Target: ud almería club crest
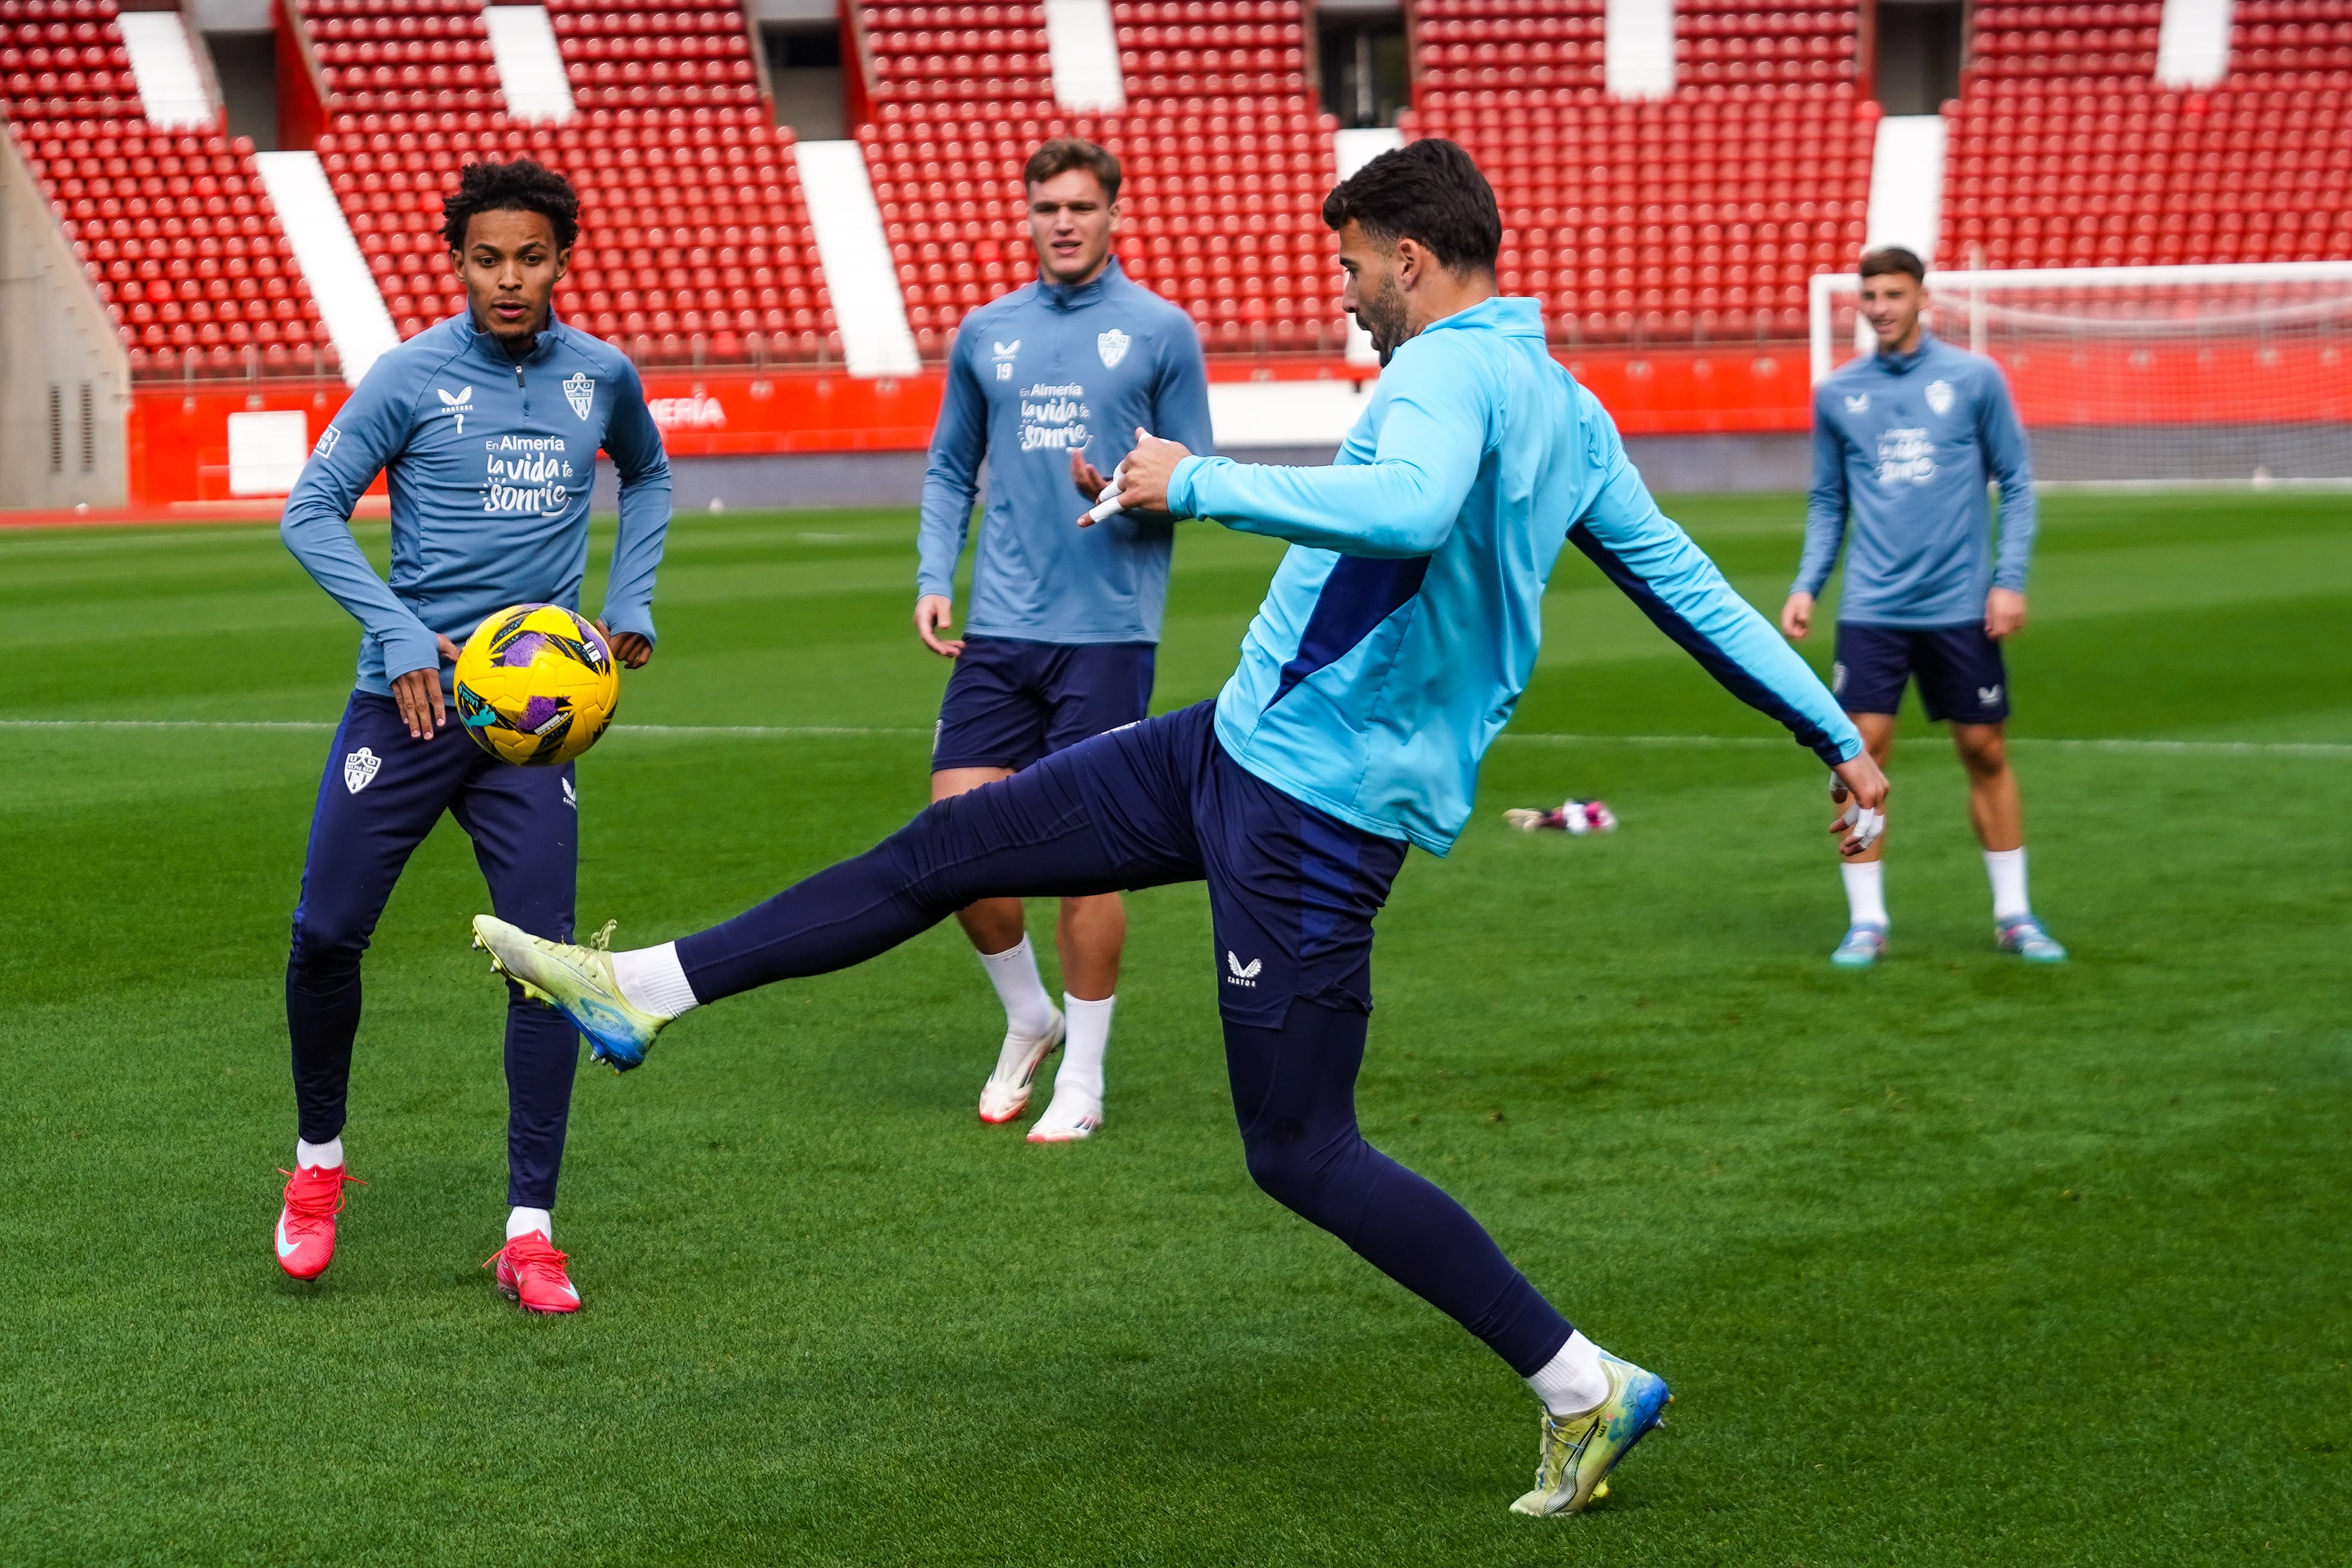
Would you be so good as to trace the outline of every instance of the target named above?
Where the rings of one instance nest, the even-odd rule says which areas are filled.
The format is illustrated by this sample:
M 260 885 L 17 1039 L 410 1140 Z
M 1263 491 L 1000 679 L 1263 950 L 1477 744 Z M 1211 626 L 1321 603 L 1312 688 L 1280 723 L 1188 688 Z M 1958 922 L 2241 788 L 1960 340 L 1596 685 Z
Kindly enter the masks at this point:
M 562 383 L 562 388 L 570 405 L 577 416 L 583 421 L 589 418 L 594 395 L 595 381 L 583 374 L 575 374 Z
M 378 773 L 383 762 L 371 749 L 364 746 L 346 755 L 344 762 L 343 774 L 349 793 L 355 795 L 366 787 Z
M 1114 367 L 1123 359 L 1132 341 L 1123 331 L 1115 328 L 1097 334 L 1097 350 L 1102 363 L 1107 369 Z

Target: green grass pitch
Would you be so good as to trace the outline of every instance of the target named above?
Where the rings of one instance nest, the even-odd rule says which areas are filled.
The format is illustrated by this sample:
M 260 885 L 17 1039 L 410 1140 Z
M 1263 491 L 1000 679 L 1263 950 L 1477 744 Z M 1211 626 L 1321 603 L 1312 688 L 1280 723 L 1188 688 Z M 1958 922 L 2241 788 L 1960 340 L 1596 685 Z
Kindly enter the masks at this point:
M 2050 499 L 2029 631 L 2011 649 L 2037 904 L 2075 962 L 2031 971 L 1992 952 L 1986 887 L 1947 744 L 1916 720 L 1895 765 L 1892 958 L 1863 975 L 1824 963 L 1843 922 L 1818 765 L 1709 683 L 1570 551 L 1556 574 L 1542 665 L 1452 858 L 1412 858 L 1382 922 L 1362 1117 L 1373 1141 L 1450 1187 L 1581 1327 L 1674 1381 L 1676 1415 L 1581 1521 L 1508 1516 L 1533 1463 L 1533 1402 L 1475 1341 L 1250 1186 L 1223 1088 L 1204 898 L 1192 887 L 1135 897 L 1105 1131 L 1088 1145 L 1038 1150 L 972 1116 L 1000 1016 L 952 926 L 853 973 L 772 989 L 689 1018 L 629 1078 L 583 1073 L 558 1228 L 589 1305 L 574 1321 L 526 1321 L 480 1272 L 504 1213 L 499 989 L 463 939 L 484 898 L 462 837 L 446 822 L 402 882 L 368 962 L 341 1255 L 315 1287 L 279 1278 L 267 1239 L 293 1132 L 280 983 L 310 807 L 349 678 L 353 630 L 262 528 L 0 535 L 0 1563 L 329 1563 L 2342 1564 L 2352 1495 L 2347 809 L 2352 809 L 2352 531 L 2341 497 Z M 898 512 L 680 518 L 660 580 L 661 649 L 582 773 L 583 921 L 642 944 L 704 924 L 876 839 L 919 807 L 942 667 L 910 635 L 912 517 Z M 1158 705 L 1212 695 L 1275 558 L 1265 542 L 1192 526 L 1179 543 Z M 1774 608 L 1797 552 L 1799 503 L 1775 496 L 1673 507 L 1756 603 Z M 1511 835 L 1501 810 L 1603 795 L 1624 820 L 1605 840 Z

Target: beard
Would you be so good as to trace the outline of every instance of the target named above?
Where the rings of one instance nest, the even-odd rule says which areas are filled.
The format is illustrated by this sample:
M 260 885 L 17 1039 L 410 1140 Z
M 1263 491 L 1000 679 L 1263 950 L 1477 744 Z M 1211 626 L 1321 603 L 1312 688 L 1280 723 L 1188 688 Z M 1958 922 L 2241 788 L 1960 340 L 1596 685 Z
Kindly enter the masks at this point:
M 1357 320 L 1370 336 L 1382 368 L 1386 368 L 1397 348 L 1409 337 L 1408 326 L 1409 311 L 1402 291 L 1383 279 L 1383 286 L 1376 292 L 1360 288 Z

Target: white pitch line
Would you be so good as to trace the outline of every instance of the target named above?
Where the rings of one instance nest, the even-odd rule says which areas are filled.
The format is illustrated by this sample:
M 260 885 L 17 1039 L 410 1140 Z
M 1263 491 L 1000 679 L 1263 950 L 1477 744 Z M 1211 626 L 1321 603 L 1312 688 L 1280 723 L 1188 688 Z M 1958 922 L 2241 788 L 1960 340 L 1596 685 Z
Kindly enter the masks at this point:
M 2118 738 L 2010 737 L 2013 745 L 2156 754 L 2339 757 L 2352 756 L 2352 742 L 2277 742 Z M 630 724 L 614 726 L 612 734 L 682 739 L 746 738 L 750 739 L 842 738 L 911 739 L 929 735 L 926 728 L 874 726 L 704 725 Z M 0 719 L 0 730 L 110 730 L 331 731 L 337 726 L 327 721 L 73 719 L 53 720 Z M 1562 745 L 1613 745 L 1653 748 L 1791 748 L 1791 741 L 1767 736 L 1624 735 L 1507 731 L 1498 739 L 1510 742 Z

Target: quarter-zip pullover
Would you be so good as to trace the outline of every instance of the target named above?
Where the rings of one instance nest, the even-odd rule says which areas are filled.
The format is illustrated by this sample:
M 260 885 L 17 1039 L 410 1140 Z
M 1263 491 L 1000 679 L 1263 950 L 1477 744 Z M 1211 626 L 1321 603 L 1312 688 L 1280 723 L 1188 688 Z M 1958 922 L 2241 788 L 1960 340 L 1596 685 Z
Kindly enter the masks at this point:
M 620 476 L 620 523 L 602 617 L 613 632 L 655 637 L 649 601 L 670 515 L 670 479 L 665 454 L 634 365 L 612 346 L 552 320 L 520 360 L 461 312 L 381 357 L 319 439 L 286 504 L 280 535 L 308 573 L 362 624 L 358 689 L 388 695 L 392 679 L 440 665 L 436 634 L 462 643 L 487 616 L 514 603 L 552 603 L 576 611 L 587 559 L 589 506 L 597 449 L 608 451 Z M 380 470 L 388 476 L 393 555 L 389 583 L 376 574 L 348 529 L 352 507 Z
M 1086 504 L 1070 480 L 1071 453 L 1081 449 L 1106 476 L 1132 447 L 1137 426 L 1205 453 L 1213 442 L 1203 361 L 1196 330 L 1186 312 L 1128 279 L 1114 258 L 1097 279 L 1074 288 L 1034 281 L 965 316 L 954 343 L 924 489 L 919 545 L 918 594 L 952 595 L 954 573 L 964 544 L 983 458 L 987 464 L 987 502 L 964 627 L 970 634 L 1061 644 L 1157 643 L 1174 531 L 1170 521 L 1120 515 L 1084 530 L 1074 525 Z
M 1923 333 L 1919 348 L 1907 354 L 1877 353 L 1852 360 L 1814 389 L 1814 469 L 1803 553 L 1792 590 L 1818 595 L 1835 563 L 1852 516 L 1852 537 L 1838 613 L 1840 622 L 1913 629 L 1980 624 L 1989 586 L 2024 591 L 2037 521 L 2029 447 L 2000 371 L 1993 362 Z M 1999 483 L 2001 498 L 1998 566 L 1993 556 L 1987 479 Z
M 1859 734 L 1815 675 L 1650 498 L 1600 402 L 1551 357 L 1536 300 L 1496 297 L 1434 322 L 1397 350 L 1331 468 L 1299 468 L 1188 458 L 1178 464 L 1169 492 L 1174 511 L 1291 542 L 1215 708 L 1215 736 L 1234 762 L 1267 784 L 1360 828 L 1445 855 L 1468 819 L 1483 754 L 1508 721 L 1537 660 L 1546 584 L 1563 543 L 1571 542 L 1734 694 L 1773 717 L 1829 763 L 1849 760 L 1862 750 Z

